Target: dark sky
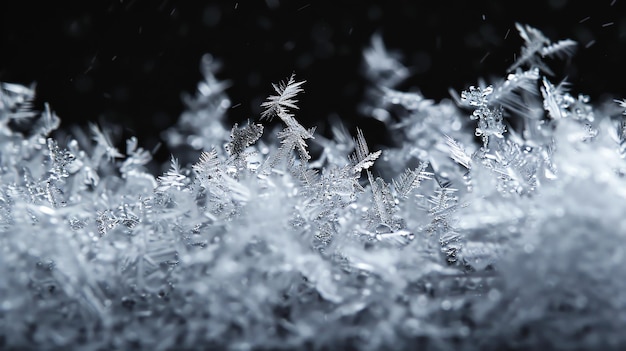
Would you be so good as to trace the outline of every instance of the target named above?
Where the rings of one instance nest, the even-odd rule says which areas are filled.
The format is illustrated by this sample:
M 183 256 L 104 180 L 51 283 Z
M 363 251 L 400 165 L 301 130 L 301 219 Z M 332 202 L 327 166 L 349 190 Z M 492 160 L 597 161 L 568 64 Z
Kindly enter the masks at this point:
M 367 127 L 368 122 L 358 119 L 357 104 L 361 101 L 365 82 L 360 75 L 362 51 L 375 31 L 382 33 L 388 48 L 399 50 L 415 73 L 404 86 L 417 88 L 428 97 L 437 100 L 448 96 L 449 86 L 459 91 L 483 77 L 504 76 L 522 42 L 513 27 L 516 21 L 537 27 L 553 40 L 572 38 L 580 43 L 579 51 L 567 69 L 557 70 L 557 82 L 567 74 L 576 91 L 588 94 L 594 99 L 626 97 L 625 71 L 626 53 L 626 7 L 623 0 L 575 1 L 571 0 L 529 1 L 325 1 L 289 1 L 275 0 L 241 1 L 111 0 L 107 1 L 6 1 L 0 7 L 0 81 L 28 83 L 37 82 L 39 100 L 48 101 L 66 125 L 91 121 L 110 121 L 124 126 L 128 133 L 138 135 L 146 147 L 157 144 L 161 131 L 175 122 L 183 108 L 180 97 L 182 92 L 193 92 L 200 77 L 199 60 L 203 53 L 211 53 L 224 63 L 219 78 L 231 80 L 232 85 L 228 92 L 233 105 L 229 115 L 232 122 L 258 118 L 260 101 L 271 92 L 271 83 L 287 77 L 295 71 L 299 79 L 307 80 L 299 117 L 306 126 L 322 123 L 331 113 Z

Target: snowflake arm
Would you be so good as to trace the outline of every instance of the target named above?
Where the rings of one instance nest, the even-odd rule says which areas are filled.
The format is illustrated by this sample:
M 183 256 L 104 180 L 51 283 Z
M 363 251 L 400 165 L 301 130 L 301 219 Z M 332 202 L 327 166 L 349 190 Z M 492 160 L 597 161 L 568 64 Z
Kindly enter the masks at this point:
M 537 89 L 537 81 L 540 77 L 539 73 L 539 69 L 535 67 L 526 71 L 518 71 L 507 76 L 506 80 L 502 81 L 495 85 L 493 92 L 489 97 L 489 103 L 492 105 L 501 105 L 510 111 L 522 116 L 526 116 L 529 112 L 530 108 L 523 97 L 528 95 L 537 96 L 539 93 Z
M 461 100 L 471 106 L 477 107 L 477 108 L 470 117 L 473 120 L 478 120 L 478 125 L 475 134 L 477 136 L 482 136 L 484 145 L 486 148 L 490 136 L 494 136 L 501 139 L 506 129 L 503 123 L 503 110 L 501 106 L 493 109 L 489 107 L 489 96 L 492 94 L 493 90 L 492 86 L 482 89 L 479 87 L 470 86 L 468 91 L 463 91 L 461 94 Z
M 449 150 L 450 156 L 455 162 L 461 165 L 467 169 L 471 169 L 471 162 L 472 164 L 471 156 L 465 150 L 462 144 L 457 141 L 449 136 L 445 136 L 447 146 Z
M 368 178 L 371 187 L 373 198 L 373 206 L 374 214 L 381 223 L 391 227 L 393 224 L 393 215 L 396 209 L 396 205 L 393 197 L 390 191 L 389 186 L 382 178 L 378 177 L 375 180 L 370 171 L 367 171 Z
M 314 127 L 308 130 L 303 127 L 293 119 L 297 126 L 292 127 L 288 127 L 279 132 L 277 135 L 281 142 L 281 146 L 278 155 L 272 163 L 273 165 L 279 160 L 287 156 L 290 151 L 294 149 L 298 151 L 301 160 L 308 161 L 311 157 L 307 149 L 306 139 L 312 139 L 315 129 Z
M 90 123 L 89 125 L 92 133 L 92 139 L 97 143 L 97 147 L 102 149 L 107 156 L 110 162 L 115 158 L 123 158 L 123 156 L 118 149 L 114 147 L 109 139 L 100 129 L 96 124 Z M 96 152 L 94 152 L 94 155 L 99 154 Z
M 158 177 L 158 186 L 156 190 L 161 192 L 165 191 L 170 188 L 174 187 L 179 188 L 185 186 L 185 181 L 187 177 L 182 173 L 178 160 L 172 156 L 170 162 L 171 165 L 169 170 L 163 175 Z
M 192 166 L 192 168 L 195 172 L 202 185 L 206 187 L 213 182 L 220 178 L 221 174 L 221 163 L 218 157 L 218 152 L 214 148 L 210 151 L 203 151 L 200 156 L 199 161 Z
M 418 167 L 413 170 L 408 169 L 402 174 L 400 176 L 398 180 L 392 180 L 393 187 L 398 195 L 403 198 L 407 198 L 410 192 L 414 189 L 418 188 L 423 180 L 431 179 L 432 173 L 425 171 L 429 164 L 428 162 L 422 162 Z
M 295 74 L 294 72 L 287 81 L 284 81 L 277 84 L 271 84 L 278 95 L 272 95 L 268 97 L 267 101 L 260 105 L 265 109 L 262 113 L 261 118 L 270 119 L 277 116 L 284 120 L 283 115 L 289 115 L 289 109 L 298 109 L 297 102 L 299 102 L 295 98 L 298 93 L 303 92 L 301 85 L 305 83 L 306 81 L 295 82 Z
M 540 53 L 542 57 L 547 57 L 545 56 L 553 57 L 555 56 L 562 59 L 570 57 L 575 53 L 577 46 L 577 42 L 570 39 L 565 39 L 553 44 L 547 46 L 541 49 Z
M 562 40 L 556 43 L 552 44 L 550 40 L 539 30 L 528 25 L 522 25 L 516 22 L 516 27 L 520 35 L 525 42 L 520 56 L 509 69 L 510 72 L 524 65 L 531 67 L 536 67 L 551 75 L 555 74 L 550 69 L 541 59 L 547 56 L 551 57 L 555 56 L 561 58 L 570 57 L 575 51 L 577 43 L 571 39 Z
M 376 159 L 380 156 L 381 150 L 371 153 L 370 152 L 361 129 L 357 129 L 357 137 L 355 140 L 355 152 L 348 157 L 353 165 L 353 172 L 356 174 L 360 173 L 363 169 L 367 169 L 371 167 Z
M 138 146 L 138 141 L 136 137 L 132 137 L 127 140 L 127 145 L 126 152 L 128 156 L 121 166 L 120 171 L 123 175 L 127 175 L 133 171 L 137 170 L 148 163 L 152 160 L 152 155 L 146 150 Z
M 259 124 L 249 124 L 241 128 L 238 128 L 238 124 L 235 123 L 231 131 L 231 138 L 230 142 L 226 146 L 226 150 L 229 154 L 229 155 L 237 157 L 241 155 L 247 147 L 252 145 L 262 136 L 263 132 L 263 125 Z
M 626 115 L 626 99 L 621 100 L 617 100 L 617 99 L 613 101 L 617 103 L 618 103 L 620 107 L 624 109 L 625 110 L 621 113 L 625 115 Z
M 366 75 L 371 81 L 375 82 L 381 86 L 392 87 L 396 85 L 410 76 L 410 70 L 401 63 L 399 55 L 389 52 L 385 47 L 382 36 L 378 33 L 372 36 L 370 47 L 364 50 L 363 54 L 366 65 Z

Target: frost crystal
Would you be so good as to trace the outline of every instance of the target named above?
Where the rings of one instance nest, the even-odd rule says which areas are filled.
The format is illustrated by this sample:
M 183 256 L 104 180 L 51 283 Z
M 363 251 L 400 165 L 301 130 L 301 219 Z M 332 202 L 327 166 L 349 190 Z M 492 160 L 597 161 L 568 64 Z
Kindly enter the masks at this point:
M 295 73 L 289 79 L 278 84 L 273 84 L 274 89 L 278 95 L 269 96 L 267 100 L 261 106 L 265 108 L 260 118 L 270 119 L 274 116 L 278 116 L 287 126 L 281 131 L 277 135 L 281 142 L 278 152 L 270 162 L 270 166 L 273 167 L 280 161 L 287 160 L 293 149 L 297 150 L 301 160 L 307 162 L 311 157 L 307 149 L 306 139 L 314 139 L 314 135 L 315 128 L 305 129 L 294 117 L 289 111 L 289 109 L 298 109 L 295 98 L 297 94 L 304 91 L 300 86 L 306 81 L 295 82 Z
M 186 185 L 187 176 L 182 173 L 178 160 L 172 156 L 170 169 L 164 174 L 158 178 L 159 185 L 156 190 L 163 192 L 170 188 L 174 187 L 180 189 Z
M 363 54 L 366 66 L 366 75 L 371 81 L 384 87 L 392 87 L 408 77 L 410 72 L 399 60 L 399 56 L 389 52 L 386 48 L 380 34 L 376 34 L 372 37 L 371 46 L 365 50 Z
M 461 101 L 465 102 L 471 106 L 478 107 L 472 114 L 470 118 L 474 120 L 478 119 L 478 125 L 475 132 L 475 136 L 482 136 L 484 145 L 486 148 L 490 136 L 494 136 L 501 139 L 506 129 L 503 123 L 503 110 L 501 107 L 495 109 L 488 107 L 489 97 L 493 90 L 492 86 L 483 89 L 470 86 L 469 90 L 461 92 Z
M 552 71 L 541 59 L 547 56 L 556 56 L 561 58 L 565 58 L 574 54 L 577 44 L 576 42 L 570 39 L 562 40 L 556 43 L 552 43 L 541 31 L 528 25 L 523 25 L 517 22 L 515 25 L 525 43 L 520 56 L 509 69 L 510 72 L 521 66 L 525 65 L 531 67 L 535 67 L 551 75 L 555 75 Z
M 554 85 L 541 72 L 548 72 L 539 57 L 572 53 L 572 41 L 551 42 L 535 28 L 516 25 L 526 44 L 513 73 L 489 86 L 473 87 L 437 104 L 418 93 L 394 90 L 392 86 L 405 78 L 409 71 L 386 49 L 378 35 L 364 54 L 366 73 L 378 95 L 366 104 L 371 116 L 382 121 L 397 145 L 372 153 L 360 128 L 354 138 L 337 120 L 332 124 L 333 139 L 325 139 L 299 123 L 294 114 L 302 85 L 294 76 L 274 86 L 275 94 L 264 103 L 261 120 L 278 116 L 285 128 L 260 140 L 264 125 L 253 122 L 227 130 L 220 125 L 229 105 L 224 84 L 213 75 L 218 66 L 212 56 L 204 56 L 201 67 L 204 77 L 177 125 L 163 134 L 174 153 L 164 173 L 155 177 L 146 170 L 151 157 L 135 137 L 127 140 L 125 154 L 116 148 L 109 129 L 94 125 L 60 141 L 51 134 L 60 122 L 47 104 L 42 112 L 33 108 L 34 88 L 2 82 L 0 91 L 0 349 L 162 350 L 387 349 L 409 350 L 622 349 L 626 346 L 626 252 L 622 244 L 626 239 L 626 188 L 624 100 L 608 108 L 596 107 L 586 95 L 571 96 L 565 83 Z M 311 139 L 323 150 L 317 160 L 307 149 Z M 18 118 L 29 130 L 27 135 L 13 125 Z
M 393 185 L 395 190 L 400 197 L 406 198 L 412 190 L 417 189 L 422 181 L 426 180 L 431 179 L 432 173 L 424 171 L 428 166 L 428 162 L 424 162 L 419 165 L 419 167 L 413 170 L 409 169 L 405 170 L 405 172 L 400 175 L 398 181 L 393 180 Z
M 292 74 L 290 78 L 286 81 L 281 82 L 277 84 L 273 84 L 274 89 L 278 95 L 271 95 L 261 106 L 265 108 L 262 114 L 262 118 L 266 118 L 271 119 L 274 115 L 279 116 L 282 120 L 284 116 L 289 115 L 289 109 L 298 109 L 297 105 L 297 101 L 295 98 L 297 94 L 302 92 L 303 90 L 300 86 L 305 83 L 305 81 L 295 82 L 295 74 Z M 286 120 L 285 123 L 289 124 Z
M 252 145 L 262 136 L 263 132 L 263 126 L 259 124 L 249 124 L 246 126 L 238 129 L 238 124 L 235 124 L 232 129 L 231 134 L 231 138 L 230 142 L 226 145 L 226 151 L 232 156 L 238 157 L 244 152 L 247 147 Z
M 351 162 L 353 165 L 353 172 L 356 174 L 360 173 L 363 169 L 367 169 L 373 166 L 375 160 L 379 157 L 382 151 L 377 151 L 373 153 L 370 153 L 362 131 L 360 128 L 357 132 L 357 138 L 355 141 L 355 152 L 349 157 Z

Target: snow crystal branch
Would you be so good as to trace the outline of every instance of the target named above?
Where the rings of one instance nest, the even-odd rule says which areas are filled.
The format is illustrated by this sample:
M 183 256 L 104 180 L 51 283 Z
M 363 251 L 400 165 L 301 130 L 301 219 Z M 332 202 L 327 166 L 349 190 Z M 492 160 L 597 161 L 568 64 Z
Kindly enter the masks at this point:
M 378 151 L 371 153 L 370 152 L 361 129 L 357 129 L 357 137 L 354 142 L 355 142 L 355 150 L 353 154 L 349 156 L 349 158 L 353 166 L 353 172 L 358 175 L 363 169 L 367 169 L 371 167 L 376 159 L 381 155 L 382 151 Z
M 238 129 L 238 124 L 235 123 L 232 128 L 231 133 L 230 140 L 225 147 L 226 151 L 232 156 L 239 158 L 243 156 L 245 149 L 257 142 L 256 141 L 263 135 L 263 126 L 260 124 L 252 124 L 248 123 L 248 125 Z
M 288 80 L 272 85 L 275 91 L 279 95 L 272 95 L 268 97 L 266 102 L 263 102 L 261 106 L 266 109 L 262 112 L 262 118 L 270 119 L 275 116 L 277 116 L 282 119 L 287 125 L 291 124 L 284 117 L 290 115 L 289 109 L 298 109 L 297 102 L 298 102 L 295 98 L 298 93 L 303 92 L 301 85 L 305 83 L 306 81 L 295 82 L 295 73 L 290 76 Z
M 415 169 L 406 169 L 405 172 L 400 175 L 398 180 L 393 179 L 392 183 L 395 190 L 398 195 L 403 198 L 407 198 L 411 191 L 418 188 L 423 180 L 427 180 L 431 178 L 433 174 L 424 170 L 429 166 L 428 162 L 423 162 Z
M 531 67 L 535 67 L 551 75 L 554 75 L 553 71 L 540 59 L 546 56 L 556 56 L 560 58 L 566 58 L 571 56 L 575 51 L 577 44 L 575 41 L 569 39 L 563 40 L 553 44 L 541 31 L 528 25 L 523 25 L 517 22 L 515 26 L 525 43 L 520 56 L 507 71 L 512 71 L 524 65 Z
M 158 181 L 159 186 L 155 189 L 160 192 L 164 192 L 171 188 L 181 189 L 183 187 L 187 185 L 186 182 L 187 176 L 182 173 L 178 160 L 172 155 L 170 162 L 170 169 L 164 174 L 158 177 L 157 181 Z
M 478 120 L 478 125 L 476 129 L 475 135 L 483 137 L 484 146 L 487 147 L 488 141 L 490 136 L 501 138 L 506 129 L 503 123 L 502 108 L 494 109 L 488 106 L 489 96 L 493 91 L 493 87 L 492 86 L 482 89 L 479 87 L 470 86 L 468 91 L 463 91 L 461 94 L 461 100 L 472 106 L 477 107 L 472 114 L 470 118 L 473 120 Z
M 268 97 L 266 102 L 262 103 L 264 110 L 261 117 L 270 119 L 274 116 L 278 116 L 287 126 L 277 135 L 281 142 L 281 146 L 279 151 L 269 164 L 273 168 L 280 160 L 286 160 L 293 149 L 297 150 L 301 160 L 308 161 L 311 157 L 308 152 L 307 145 L 305 140 L 314 138 L 314 134 L 315 128 L 305 129 L 294 117 L 288 109 L 298 109 L 297 102 L 295 98 L 298 93 L 303 92 L 301 86 L 305 81 L 295 82 L 295 72 L 288 80 L 276 84 L 272 84 L 274 89 L 278 95 L 272 95 Z

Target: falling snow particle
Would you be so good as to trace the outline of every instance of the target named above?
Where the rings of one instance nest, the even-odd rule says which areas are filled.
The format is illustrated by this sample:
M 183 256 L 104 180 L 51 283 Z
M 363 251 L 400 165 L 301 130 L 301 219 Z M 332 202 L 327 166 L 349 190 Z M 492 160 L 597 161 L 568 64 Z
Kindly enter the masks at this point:
M 490 54 L 490 52 L 488 52 L 481 58 L 480 63 L 483 63 Z

